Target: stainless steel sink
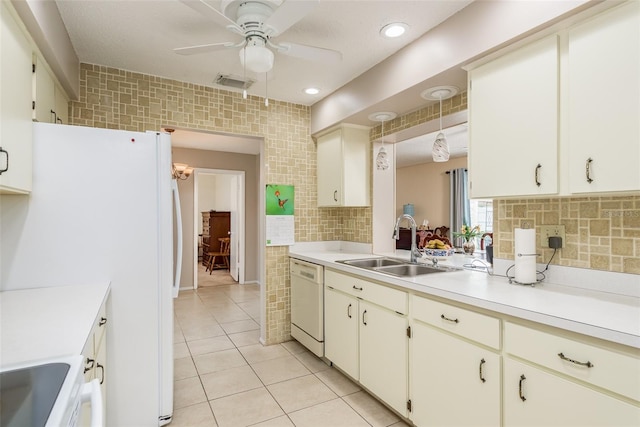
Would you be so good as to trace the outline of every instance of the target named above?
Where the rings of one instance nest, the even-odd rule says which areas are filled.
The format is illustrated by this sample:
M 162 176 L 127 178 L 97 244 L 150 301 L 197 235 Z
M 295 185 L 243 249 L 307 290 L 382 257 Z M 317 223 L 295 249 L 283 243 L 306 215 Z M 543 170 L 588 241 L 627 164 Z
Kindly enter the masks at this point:
M 393 266 L 405 264 L 404 261 L 388 258 L 369 258 L 367 259 L 360 259 L 348 260 L 336 261 L 338 262 L 357 267 L 366 268 L 371 269 L 386 266 Z
M 396 259 L 380 257 L 380 258 L 355 259 L 351 260 L 342 260 L 337 262 L 352 266 L 401 277 L 411 277 L 428 274 L 457 271 L 455 268 L 430 266 L 421 264 L 416 264 Z
M 386 273 L 398 276 L 405 276 L 413 277 L 413 276 L 451 271 L 453 271 L 453 269 L 444 268 L 440 267 L 431 267 L 423 265 L 411 264 L 405 264 L 401 265 L 377 268 L 374 270 L 379 272 Z

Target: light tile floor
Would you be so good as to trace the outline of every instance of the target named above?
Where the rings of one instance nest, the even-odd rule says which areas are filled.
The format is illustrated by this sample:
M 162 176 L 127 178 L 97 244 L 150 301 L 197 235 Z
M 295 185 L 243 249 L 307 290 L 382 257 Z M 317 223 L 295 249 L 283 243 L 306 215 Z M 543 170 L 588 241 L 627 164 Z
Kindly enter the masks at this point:
M 211 282 L 195 291 L 183 291 L 175 301 L 174 362 L 174 419 L 170 426 L 218 426 L 222 427 L 265 426 L 331 427 L 336 426 L 408 426 L 394 414 L 337 370 L 329 366 L 295 341 L 263 347 L 259 342 L 259 285 L 215 284 Z

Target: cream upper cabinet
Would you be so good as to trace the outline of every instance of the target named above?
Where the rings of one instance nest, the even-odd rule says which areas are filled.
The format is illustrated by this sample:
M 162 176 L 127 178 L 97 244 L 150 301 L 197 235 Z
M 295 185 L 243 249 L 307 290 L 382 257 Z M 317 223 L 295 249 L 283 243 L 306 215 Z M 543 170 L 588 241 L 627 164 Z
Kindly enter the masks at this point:
M 0 90 L 2 94 L 0 102 L 0 150 L 0 193 L 19 194 L 25 194 L 31 192 L 32 182 L 32 108 L 31 103 L 32 81 L 31 71 L 32 65 L 32 52 L 30 42 L 23 31 L 16 14 L 9 2 L 2 1 L 0 7 L 1 20 L 0 53 Z
M 369 129 L 365 127 L 352 125 L 342 125 L 317 137 L 317 170 L 318 206 L 322 207 L 339 206 L 370 206 L 370 150 Z
M 569 192 L 576 193 L 630 191 L 640 190 L 640 92 L 640 1 L 631 1 L 624 5 L 605 12 L 593 19 L 570 28 L 568 35 L 568 99 L 567 103 L 569 156 Z
M 558 89 L 559 76 L 558 38 L 554 35 L 533 43 L 478 67 L 469 72 L 469 177 L 471 197 L 480 198 L 556 194 L 558 190 Z
M 39 56 L 34 55 L 34 79 L 33 94 L 34 102 L 33 119 L 38 122 L 55 123 L 64 124 L 68 123 L 68 101 L 63 91 L 59 88 L 44 62 Z

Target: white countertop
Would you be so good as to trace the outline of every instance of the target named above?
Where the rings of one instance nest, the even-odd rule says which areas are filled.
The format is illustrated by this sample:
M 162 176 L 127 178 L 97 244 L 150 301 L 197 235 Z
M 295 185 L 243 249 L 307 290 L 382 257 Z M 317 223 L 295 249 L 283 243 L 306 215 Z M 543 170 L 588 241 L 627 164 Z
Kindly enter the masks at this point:
M 463 270 L 405 278 L 396 277 L 373 271 L 341 264 L 335 261 L 351 259 L 377 257 L 369 253 L 347 250 L 300 249 L 292 247 L 288 256 L 323 265 L 333 269 L 354 274 L 426 295 L 436 296 L 481 308 L 602 339 L 640 349 L 640 298 L 582 289 L 543 282 L 535 287 L 509 284 L 507 278 L 502 276 L 491 276 L 484 272 Z
M 53 287 L 0 292 L 0 365 L 4 366 L 62 356 L 81 354 L 100 309 L 109 292 L 109 283 L 94 285 Z

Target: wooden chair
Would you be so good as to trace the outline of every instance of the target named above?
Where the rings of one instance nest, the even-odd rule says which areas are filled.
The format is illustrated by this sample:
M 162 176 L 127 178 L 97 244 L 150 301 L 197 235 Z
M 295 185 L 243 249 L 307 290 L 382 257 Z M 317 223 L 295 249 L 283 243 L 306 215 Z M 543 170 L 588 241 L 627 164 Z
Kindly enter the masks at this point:
M 211 274 L 214 268 L 222 268 L 229 269 L 230 267 L 229 261 L 230 249 L 230 238 L 226 237 L 227 238 L 220 238 L 220 250 L 216 252 L 208 252 L 208 261 L 206 270 L 208 270 Z M 218 261 L 216 264 L 216 258 Z
M 434 234 L 441 237 L 448 238 L 448 233 L 450 228 L 446 226 L 441 226 L 434 229 Z

